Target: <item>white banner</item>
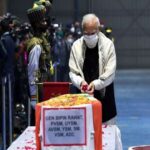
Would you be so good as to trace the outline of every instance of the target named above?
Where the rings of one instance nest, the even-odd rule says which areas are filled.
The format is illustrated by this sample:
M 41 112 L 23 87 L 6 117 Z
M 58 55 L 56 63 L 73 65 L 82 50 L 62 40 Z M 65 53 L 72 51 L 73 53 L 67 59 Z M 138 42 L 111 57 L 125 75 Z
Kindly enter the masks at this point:
M 86 130 L 87 132 L 86 125 L 86 107 L 80 107 L 76 108 L 43 108 L 43 118 L 42 116 L 43 122 L 43 138 L 44 146 L 81 146 L 86 145 L 87 137 L 86 138 L 87 135 Z

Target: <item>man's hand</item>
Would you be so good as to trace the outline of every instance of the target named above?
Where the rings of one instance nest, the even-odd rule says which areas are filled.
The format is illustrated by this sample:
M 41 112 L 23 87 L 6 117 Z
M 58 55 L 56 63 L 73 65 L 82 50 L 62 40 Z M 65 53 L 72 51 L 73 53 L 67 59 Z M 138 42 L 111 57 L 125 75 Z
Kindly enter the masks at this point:
M 87 82 L 86 81 L 82 81 L 81 84 L 80 88 L 81 86 L 81 93 L 86 93 L 88 86 Z
M 86 92 L 91 95 L 95 94 L 94 93 L 95 87 L 93 82 L 92 82 L 88 85 L 87 90 Z

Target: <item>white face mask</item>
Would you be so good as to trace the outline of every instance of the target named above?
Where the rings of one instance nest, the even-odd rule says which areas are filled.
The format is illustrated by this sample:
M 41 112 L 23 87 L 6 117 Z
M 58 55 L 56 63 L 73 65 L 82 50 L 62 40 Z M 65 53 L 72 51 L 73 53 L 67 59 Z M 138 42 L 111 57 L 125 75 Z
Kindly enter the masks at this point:
M 72 34 L 73 33 L 75 32 L 75 28 L 73 27 L 72 26 L 70 30 Z
M 84 35 L 83 37 L 86 44 L 88 48 L 94 48 L 96 45 L 98 41 L 98 36 L 96 32 L 95 34 L 91 35 Z
M 73 39 L 72 38 L 68 38 L 67 40 L 71 45 L 73 43 Z

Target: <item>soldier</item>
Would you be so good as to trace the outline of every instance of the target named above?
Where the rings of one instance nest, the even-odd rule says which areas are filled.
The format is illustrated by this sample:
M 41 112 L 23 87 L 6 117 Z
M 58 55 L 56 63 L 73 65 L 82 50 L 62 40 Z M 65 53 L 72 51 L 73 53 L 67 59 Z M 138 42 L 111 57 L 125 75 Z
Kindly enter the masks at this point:
M 31 101 L 31 108 L 34 109 L 38 99 L 38 93 L 37 86 L 33 83 L 35 83 L 35 81 L 41 82 L 50 80 L 51 74 L 50 70 L 53 71 L 52 66 L 51 58 L 50 53 L 50 44 L 47 39 L 45 35 L 46 31 L 48 27 L 46 20 L 46 7 L 43 5 L 39 5 L 35 3 L 33 7 L 27 11 L 27 14 L 30 22 L 33 29 L 33 37 L 28 41 L 27 46 L 27 50 L 29 55 L 28 58 L 28 76 L 30 93 Z M 33 117 L 33 118 L 30 119 L 33 120 L 30 122 L 34 124 L 34 122 L 34 116 L 30 116 Z

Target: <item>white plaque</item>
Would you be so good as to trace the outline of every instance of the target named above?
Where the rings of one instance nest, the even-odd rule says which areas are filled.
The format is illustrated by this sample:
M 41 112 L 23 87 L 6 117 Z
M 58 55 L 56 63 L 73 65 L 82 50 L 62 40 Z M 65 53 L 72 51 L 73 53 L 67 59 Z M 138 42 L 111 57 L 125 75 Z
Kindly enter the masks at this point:
M 43 108 L 43 124 L 44 146 L 72 146 L 76 145 L 81 146 L 88 144 L 86 142 L 87 135 L 86 134 L 86 107 L 80 107 L 76 108 Z

